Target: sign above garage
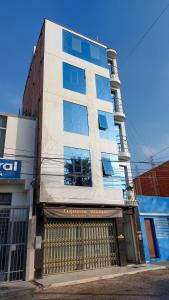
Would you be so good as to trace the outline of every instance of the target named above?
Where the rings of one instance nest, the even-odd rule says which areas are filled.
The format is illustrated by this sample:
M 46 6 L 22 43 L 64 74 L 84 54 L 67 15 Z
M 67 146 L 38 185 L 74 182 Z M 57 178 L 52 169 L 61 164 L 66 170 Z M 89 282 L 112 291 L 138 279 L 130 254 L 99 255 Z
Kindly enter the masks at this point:
M 0 159 L 0 179 L 15 179 L 20 178 L 21 172 L 21 161 L 17 160 Z

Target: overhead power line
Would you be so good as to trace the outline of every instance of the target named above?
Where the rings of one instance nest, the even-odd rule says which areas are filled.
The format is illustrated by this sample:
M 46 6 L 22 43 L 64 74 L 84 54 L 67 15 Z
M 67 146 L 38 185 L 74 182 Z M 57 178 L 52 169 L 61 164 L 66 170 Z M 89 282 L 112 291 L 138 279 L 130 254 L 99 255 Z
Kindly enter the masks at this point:
M 145 31 L 138 41 L 133 47 L 128 54 L 125 59 L 126 60 L 133 55 L 133 54 L 138 48 L 146 37 L 150 32 L 155 25 L 160 19 L 165 12 L 166 12 L 169 7 L 169 1 L 168 4 L 164 7 L 160 13 L 154 20 L 151 24 Z

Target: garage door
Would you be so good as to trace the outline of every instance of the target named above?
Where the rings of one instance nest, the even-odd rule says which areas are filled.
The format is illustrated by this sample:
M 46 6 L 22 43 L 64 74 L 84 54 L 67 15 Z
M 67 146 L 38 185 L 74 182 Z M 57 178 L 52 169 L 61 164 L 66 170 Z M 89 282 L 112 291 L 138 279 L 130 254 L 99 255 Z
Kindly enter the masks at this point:
M 45 227 L 43 246 L 44 248 L 44 260 L 43 271 L 44 275 L 50 274 L 54 274 L 62 272 L 70 272 L 80 270 L 108 267 L 119 264 L 116 230 L 115 220 L 110 220 L 106 219 L 100 220 L 85 220 L 56 220 L 48 219 L 48 223 L 44 225 Z

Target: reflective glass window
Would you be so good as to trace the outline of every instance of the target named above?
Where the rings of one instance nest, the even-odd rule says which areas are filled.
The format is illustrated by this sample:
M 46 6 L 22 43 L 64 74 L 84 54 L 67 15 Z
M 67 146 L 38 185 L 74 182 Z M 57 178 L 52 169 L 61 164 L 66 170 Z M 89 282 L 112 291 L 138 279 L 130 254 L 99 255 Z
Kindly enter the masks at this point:
M 99 122 L 99 129 L 104 130 L 108 129 L 108 126 L 106 116 L 100 113 L 99 114 L 98 118 Z
M 64 183 L 65 185 L 82 186 L 92 186 L 91 165 L 90 152 L 89 150 L 74 148 L 68 147 L 64 147 Z
M 102 162 L 103 168 L 103 172 L 104 176 L 112 176 L 113 174 L 113 170 L 111 162 L 107 157 L 107 159 L 103 159 Z
M 96 74 L 95 76 L 96 82 L 96 97 L 102 100 L 103 100 L 107 101 L 112 102 L 112 99 L 110 87 L 110 82 L 109 78 L 104 77 Z
M 76 51 L 81 53 L 82 49 L 81 44 L 81 40 L 74 37 L 72 39 L 72 49 Z
M 64 130 L 70 132 L 84 135 L 88 135 L 88 118 L 87 107 L 77 104 L 67 101 L 63 101 L 64 126 Z
M 92 58 L 99 59 L 100 57 L 99 53 L 99 49 L 98 46 L 90 45 L 90 53 Z
M 77 67 L 73 65 L 63 62 L 63 87 L 70 90 L 84 94 L 86 93 L 86 83 L 85 74 L 85 70 Z
M 108 69 L 107 56 L 106 48 L 102 46 L 88 40 L 68 31 L 64 30 L 63 31 L 63 51 L 77 57 L 92 63 Z
M 101 153 L 102 163 L 103 177 L 104 187 L 109 188 L 115 188 L 122 189 L 120 172 L 118 158 L 118 156 L 113 154 L 107 153 Z
M 115 140 L 115 134 L 114 119 L 113 114 L 101 111 L 98 112 L 99 124 L 100 138 L 104 139 Z

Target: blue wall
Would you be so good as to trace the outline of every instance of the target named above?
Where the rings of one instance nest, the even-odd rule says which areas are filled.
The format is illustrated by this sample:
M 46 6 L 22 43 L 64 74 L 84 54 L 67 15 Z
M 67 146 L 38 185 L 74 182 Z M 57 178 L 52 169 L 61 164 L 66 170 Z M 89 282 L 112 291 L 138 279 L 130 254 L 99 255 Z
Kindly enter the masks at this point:
M 145 196 L 137 196 L 137 200 L 139 201 L 139 208 L 141 227 L 143 236 L 143 240 L 145 256 L 145 260 L 148 261 L 169 261 L 169 197 Z M 145 218 L 148 218 L 153 220 L 154 228 L 154 237 L 156 246 L 157 254 L 157 258 L 150 258 L 147 238 L 145 226 Z M 156 215 L 151 215 L 154 214 Z

